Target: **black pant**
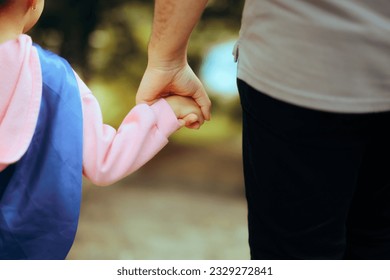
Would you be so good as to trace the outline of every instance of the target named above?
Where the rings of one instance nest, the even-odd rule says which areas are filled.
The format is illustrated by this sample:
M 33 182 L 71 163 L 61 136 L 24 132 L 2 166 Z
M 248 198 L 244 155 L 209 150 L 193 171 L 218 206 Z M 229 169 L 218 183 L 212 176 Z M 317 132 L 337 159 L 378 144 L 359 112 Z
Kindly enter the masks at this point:
M 239 79 L 238 84 L 243 112 L 243 152 L 245 183 L 248 206 L 249 240 L 252 259 L 390 259 L 390 113 L 354 114 L 343 114 L 323 112 L 304 108 L 279 101 L 257 91 Z

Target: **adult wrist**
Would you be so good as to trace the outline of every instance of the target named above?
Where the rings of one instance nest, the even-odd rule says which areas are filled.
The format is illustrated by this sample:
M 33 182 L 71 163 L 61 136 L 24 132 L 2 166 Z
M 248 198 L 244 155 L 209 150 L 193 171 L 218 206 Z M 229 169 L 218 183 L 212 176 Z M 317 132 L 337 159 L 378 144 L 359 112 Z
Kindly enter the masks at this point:
M 178 48 L 174 50 L 166 50 L 162 47 L 158 46 L 154 46 L 150 42 L 148 49 L 148 67 L 154 67 L 161 68 L 164 70 L 170 70 L 178 68 L 181 68 L 187 64 L 187 47 L 182 48 Z

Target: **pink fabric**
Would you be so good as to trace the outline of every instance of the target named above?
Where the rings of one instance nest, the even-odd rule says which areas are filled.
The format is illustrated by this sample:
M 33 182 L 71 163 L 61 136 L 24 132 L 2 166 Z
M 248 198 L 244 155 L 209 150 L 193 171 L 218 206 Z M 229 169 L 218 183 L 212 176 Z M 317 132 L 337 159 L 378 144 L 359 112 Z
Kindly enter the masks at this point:
M 144 104 L 135 106 L 126 116 L 117 131 L 110 126 L 103 124 L 102 115 L 99 105 L 96 99 L 88 88 L 76 74 L 79 85 L 82 101 L 84 122 L 83 171 L 84 175 L 94 183 L 98 185 L 109 185 L 135 171 L 148 161 L 164 147 L 168 142 L 168 137 L 180 127 L 179 123 L 173 111 L 166 101 L 162 99 L 150 106 Z
M 180 127 L 179 123 L 172 109 L 164 99 L 159 100 L 154 104 L 150 106 L 143 104 L 134 107 L 125 118 L 117 131 L 110 126 L 103 124 L 101 109 L 96 99 L 88 88 L 76 74 L 80 91 L 83 113 L 84 139 L 83 150 L 83 174 L 94 183 L 98 185 L 108 185 L 132 173 L 148 161 L 168 143 L 168 137 Z M 42 79 L 39 58 L 37 52 L 32 45 L 31 39 L 26 35 L 21 35 L 17 40 L 13 40 L 0 45 L 0 171 L 21 158 L 27 150 L 35 130 L 40 106 L 42 91 Z
M 25 35 L 21 35 L 18 39 L 6 42 L 0 45 L 0 172 L 9 164 L 17 161 L 23 156 L 27 149 L 34 133 L 38 117 L 41 100 L 42 84 L 41 69 L 38 54 L 32 45 L 31 38 Z

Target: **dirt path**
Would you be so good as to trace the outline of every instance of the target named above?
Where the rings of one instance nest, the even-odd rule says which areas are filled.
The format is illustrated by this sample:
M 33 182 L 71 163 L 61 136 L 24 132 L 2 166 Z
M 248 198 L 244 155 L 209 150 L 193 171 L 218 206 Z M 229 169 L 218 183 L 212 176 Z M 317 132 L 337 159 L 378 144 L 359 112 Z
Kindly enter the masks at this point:
M 233 259 L 249 259 L 247 242 L 246 204 L 243 196 L 240 153 L 231 148 L 229 153 L 224 148 L 198 149 L 174 146 L 170 146 L 138 172 L 110 188 L 91 188 L 87 182 L 85 187 L 79 228 L 76 241 L 67 259 Z

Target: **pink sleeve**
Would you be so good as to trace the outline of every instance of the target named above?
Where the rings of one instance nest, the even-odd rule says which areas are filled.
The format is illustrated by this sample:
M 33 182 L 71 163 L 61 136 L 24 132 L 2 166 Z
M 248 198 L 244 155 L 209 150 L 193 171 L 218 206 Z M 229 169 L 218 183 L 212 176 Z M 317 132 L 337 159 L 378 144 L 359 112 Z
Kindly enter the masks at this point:
M 88 88 L 76 74 L 79 85 L 81 96 L 83 112 L 84 137 L 83 152 L 83 174 L 96 185 L 109 185 L 135 171 L 147 162 L 163 148 L 168 142 L 168 137 L 179 128 L 179 123 L 173 111 L 166 101 L 162 99 L 150 106 L 143 104 L 135 106 L 127 115 L 117 131 L 113 127 L 103 124 L 101 109 L 96 99 Z

